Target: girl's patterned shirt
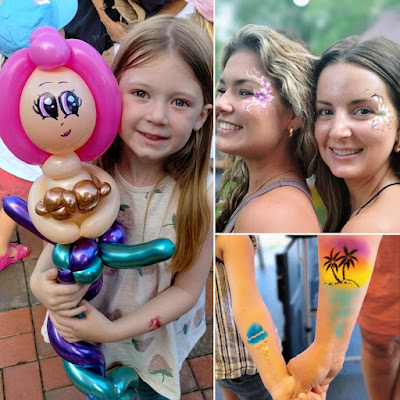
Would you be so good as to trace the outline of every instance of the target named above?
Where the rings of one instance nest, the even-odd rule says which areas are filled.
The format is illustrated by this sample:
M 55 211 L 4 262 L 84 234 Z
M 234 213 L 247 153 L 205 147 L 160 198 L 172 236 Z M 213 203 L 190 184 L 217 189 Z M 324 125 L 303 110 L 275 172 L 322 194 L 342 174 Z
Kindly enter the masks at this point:
M 184 360 L 205 331 L 205 289 L 193 308 L 178 319 L 160 328 L 142 335 L 115 343 L 105 343 L 101 345 L 108 367 L 118 364 L 132 366 L 144 381 L 156 391 L 169 399 L 180 400 L 180 389 L 179 372 Z M 116 169 L 115 178 L 121 193 L 121 208 L 117 219 L 127 228 L 127 244 L 132 245 L 160 238 L 167 238 L 175 243 L 176 239 L 175 227 L 178 192 L 175 188 L 175 182 L 170 178 L 166 178 L 156 190 L 151 199 L 146 213 L 147 204 L 153 187 L 135 187 L 129 184 Z M 102 289 L 92 304 L 110 319 L 115 320 L 138 308 L 171 286 L 173 282 L 173 275 L 168 269 L 170 260 L 136 270 L 123 269 L 117 270 L 106 267 L 103 268 L 104 281 Z

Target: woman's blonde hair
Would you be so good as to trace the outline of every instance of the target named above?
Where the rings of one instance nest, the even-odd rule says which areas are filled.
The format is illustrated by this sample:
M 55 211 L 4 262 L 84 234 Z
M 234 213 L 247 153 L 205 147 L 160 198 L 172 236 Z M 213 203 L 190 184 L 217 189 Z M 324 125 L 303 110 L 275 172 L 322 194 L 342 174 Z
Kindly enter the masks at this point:
M 340 63 L 352 64 L 366 68 L 378 75 L 385 84 L 390 98 L 396 110 L 397 123 L 400 124 L 400 46 L 392 41 L 382 37 L 378 37 L 366 40 L 353 36 L 334 44 L 323 53 L 315 68 L 315 89 L 322 71 L 328 66 Z M 317 161 L 313 165 L 315 176 L 315 186 L 321 197 L 327 209 L 327 219 L 323 229 L 327 232 L 339 232 L 350 218 L 351 210 L 350 194 L 344 179 L 335 177 L 318 153 Z M 390 166 L 399 178 L 400 176 L 400 153 L 392 151 L 389 157 Z
M 191 20 L 168 15 L 158 15 L 133 25 L 123 41 L 113 63 L 114 74 L 119 82 L 123 73 L 128 69 L 143 65 L 167 53 L 173 53 L 186 64 L 201 87 L 203 95 L 204 105 L 213 103 L 213 47 L 212 42 L 205 31 Z M 197 259 L 209 228 L 210 214 L 207 199 L 207 181 L 212 133 L 212 118 L 210 114 L 201 129 L 193 131 L 186 145 L 180 150 L 166 159 L 163 165 L 164 172 L 175 180 L 180 192 L 177 206 L 176 229 L 176 247 L 170 267 L 173 272 L 183 271 L 189 268 Z M 122 140 L 118 135 L 113 144 L 101 159 L 99 165 L 107 171 L 112 173 L 121 153 L 122 147 Z
M 302 125 L 293 135 L 291 139 L 291 146 L 298 164 L 305 177 L 309 176 L 316 158 L 317 148 L 315 142 L 312 137 L 314 116 L 312 100 L 313 90 L 313 69 L 316 58 L 308 49 L 307 45 L 298 40 L 294 40 L 265 26 L 253 25 L 247 25 L 238 31 L 223 50 L 221 65 L 223 69 L 232 55 L 239 50 L 248 49 L 255 52 L 266 75 L 271 79 L 281 95 L 284 104 L 292 108 L 295 115 L 301 119 Z M 242 157 L 235 155 L 229 155 L 228 167 L 222 177 L 219 194 L 224 200 L 222 208 L 217 220 L 217 231 L 222 232 L 232 214 L 248 191 L 249 173 L 246 165 Z

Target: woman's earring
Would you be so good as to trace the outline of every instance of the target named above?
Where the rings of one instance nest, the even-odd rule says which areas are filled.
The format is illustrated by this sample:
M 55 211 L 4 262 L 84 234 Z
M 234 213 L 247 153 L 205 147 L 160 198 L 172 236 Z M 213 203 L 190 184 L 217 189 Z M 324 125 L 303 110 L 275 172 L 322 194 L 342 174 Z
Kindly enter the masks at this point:
M 291 138 L 293 135 L 293 128 L 291 128 L 289 132 L 289 137 Z
M 400 152 L 400 138 L 397 138 L 397 140 L 395 142 L 393 150 L 397 153 Z

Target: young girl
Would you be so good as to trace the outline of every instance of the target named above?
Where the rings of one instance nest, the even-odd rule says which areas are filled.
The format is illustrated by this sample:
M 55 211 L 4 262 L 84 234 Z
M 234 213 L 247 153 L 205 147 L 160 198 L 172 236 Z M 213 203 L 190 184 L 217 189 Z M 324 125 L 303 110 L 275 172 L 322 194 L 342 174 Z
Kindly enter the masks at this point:
M 211 218 L 212 190 L 208 176 L 209 157 L 212 132 L 212 42 L 204 31 L 188 20 L 167 16 L 155 16 L 133 27 L 124 40 L 114 62 L 114 72 L 119 84 L 123 107 L 119 136 L 100 161 L 101 166 L 113 175 L 119 187 L 122 201 L 119 219 L 128 230 L 127 244 L 136 244 L 159 238 L 170 238 L 177 246 L 171 260 L 139 270 L 113 270 L 105 267 L 103 288 L 92 304 L 80 300 L 87 288 L 76 285 L 58 285 L 55 280 L 57 273 L 50 259 L 51 246 L 47 246 L 40 258 L 31 280 L 31 287 L 38 299 L 51 311 L 50 316 L 59 333 L 70 342 L 82 340 L 103 343 L 101 347 L 109 367 L 121 363 L 135 368 L 141 378 L 139 393 L 143 399 L 180 399 L 179 373 L 182 363 L 205 330 L 204 315 L 205 309 L 204 286 L 212 260 L 212 233 Z M 86 317 L 80 320 L 71 317 L 85 311 Z

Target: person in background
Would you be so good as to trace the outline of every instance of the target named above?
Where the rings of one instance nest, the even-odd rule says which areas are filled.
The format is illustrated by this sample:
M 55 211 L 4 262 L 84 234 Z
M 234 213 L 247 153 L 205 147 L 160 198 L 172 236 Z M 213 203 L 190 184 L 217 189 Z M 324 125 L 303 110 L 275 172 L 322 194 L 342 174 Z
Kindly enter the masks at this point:
M 358 318 L 362 338 L 361 359 L 369 400 L 395 400 L 400 398 L 400 267 L 400 235 L 383 235 L 377 257 L 369 288 Z

